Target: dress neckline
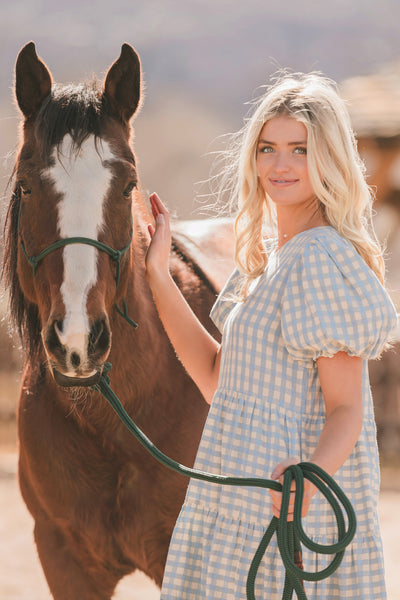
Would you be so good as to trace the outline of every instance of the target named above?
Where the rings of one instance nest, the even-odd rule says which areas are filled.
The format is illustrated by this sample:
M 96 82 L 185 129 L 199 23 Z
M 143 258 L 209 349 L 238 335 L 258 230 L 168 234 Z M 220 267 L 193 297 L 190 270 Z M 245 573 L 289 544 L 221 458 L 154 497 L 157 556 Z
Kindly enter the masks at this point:
M 289 248 L 293 245 L 294 241 L 297 241 L 304 236 L 306 236 L 311 233 L 315 233 L 319 231 L 324 230 L 337 231 L 334 227 L 330 225 L 319 225 L 321 226 L 312 227 L 296 234 L 289 240 L 279 248 L 277 248 L 277 238 L 274 239 L 272 254 L 276 256 L 280 256 Z

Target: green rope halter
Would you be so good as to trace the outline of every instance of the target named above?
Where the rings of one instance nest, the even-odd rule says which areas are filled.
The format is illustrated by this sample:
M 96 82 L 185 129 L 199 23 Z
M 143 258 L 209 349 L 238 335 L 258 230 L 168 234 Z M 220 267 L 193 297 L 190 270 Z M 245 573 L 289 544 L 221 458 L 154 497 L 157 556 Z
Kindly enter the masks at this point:
M 28 256 L 22 239 L 20 235 L 20 242 L 22 250 L 26 258 L 33 269 L 33 275 L 35 276 L 39 263 L 49 254 L 56 250 L 71 244 L 84 244 L 92 246 L 108 254 L 116 263 L 116 274 L 115 279 L 117 288 L 120 280 L 120 262 L 122 257 L 130 247 L 133 236 L 133 230 L 131 230 L 129 243 L 121 250 L 114 249 L 102 242 L 94 239 L 83 237 L 74 237 L 61 239 L 51 244 L 37 255 L 32 256 Z
M 41 261 L 52 252 L 71 244 L 84 244 L 92 246 L 103 252 L 107 253 L 116 264 L 116 274 L 115 276 L 116 288 L 118 288 L 120 279 L 121 263 L 121 259 L 131 246 L 133 235 L 133 228 L 131 229 L 129 243 L 121 250 L 117 250 L 98 240 L 84 237 L 73 237 L 60 239 L 51 244 L 37 255 L 29 256 L 26 250 L 20 231 L 21 209 L 20 203 L 18 218 L 18 235 L 21 248 L 23 253 L 33 270 L 33 276 L 36 276 L 37 269 Z M 132 327 L 137 328 L 138 326 L 128 315 L 126 300 L 123 297 L 122 301 L 123 309 L 121 310 L 116 303 L 114 305 L 117 311 Z

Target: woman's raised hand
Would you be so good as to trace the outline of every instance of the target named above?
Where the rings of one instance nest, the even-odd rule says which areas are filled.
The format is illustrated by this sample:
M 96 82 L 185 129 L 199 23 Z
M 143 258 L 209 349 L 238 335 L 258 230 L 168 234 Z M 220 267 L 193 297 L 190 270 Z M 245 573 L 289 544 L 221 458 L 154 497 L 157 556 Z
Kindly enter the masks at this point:
M 181 362 L 202 393 L 206 401 L 210 403 L 218 383 L 220 359 L 220 347 L 216 340 L 211 336 L 198 319 L 185 299 L 169 272 L 169 262 L 171 243 L 171 237 L 169 221 L 169 213 L 157 195 L 153 193 L 150 197 L 151 210 L 155 221 L 155 226 L 148 225 L 151 241 L 145 259 L 146 277 L 150 287 L 157 310 L 166 332 Z
M 169 271 L 169 259 L 171 244 L 171 237 L 168 211 L 156 193 L 152 193 L 149 198 L 152 212 L 155 222 L 155 227 L 151 224 L 147 225 L 151 237 L 151 241 L 145 258 L 146 274 L 148 281 L 154 277 L 167 275 Z

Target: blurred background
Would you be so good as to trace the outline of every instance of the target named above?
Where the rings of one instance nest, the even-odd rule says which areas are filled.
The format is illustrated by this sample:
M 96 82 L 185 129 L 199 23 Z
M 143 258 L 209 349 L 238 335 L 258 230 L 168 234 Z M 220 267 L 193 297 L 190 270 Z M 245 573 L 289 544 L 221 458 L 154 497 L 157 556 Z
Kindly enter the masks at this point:
M 398 0 L 334 0 L 330 2 L 311 0 L 246 0 L 122 0 L 104 1 L 16 0 L 0 5 L 0 126 L 0 180 L 1 212 L 4 219 L 10 194 L 8 184 L 18 146 L 19 114 L 13 99 L 14 64 L 19 50 L 27 41 L 34 40 L 39 55 L 49 67 L 56 82 L 65 83 L 95 76 L 102 80 L 108 68 L 118 56 L 122 42 L 132 43 L 141 57 L 146 90 L 143 108 L 134 123 L 135 135 L 134 142 L 142 185 L 148 191 L 157 191 L 180 219 L 202 218 L 206 211 L 201 195 L 208 193 L 207 185 L 198 183 L 207 179 L 213 159 L 213 152 L 222 146 L 221 136 L 239 129 L 249 108 L 247 103 L 260 94 L 260 88 L 278 68 L 288 68 L 295 71 L 320 71 L 339 83 L 342 95 L 346 98 L 361 152 L 367 166 L 368 182 L 376 187 L 375 224 L 380 238 L 387 246 L 387 286 L 399 310 L 400 304 L 400 41 L 399 37 L 400 7 Z M 381 360 L 370 364 L 382 461 L 382 524 L 388 522 L 387 549 L 395 523 L 388 520 L 390 502 L 400 500 L 400 366 L 399 343 L 395 341 L 393 348 Z M 17 339 L 8 336 L 7 297 L 2 289 L 0 308 L 2 316 L 0 334 L 0 454 L 5 458 L 0 464 L 0 481 L 15 486 L 15 413 L 21 365 Z M 16 587 L 15 564 L 8 563 L 8 575 L 0 587 L 0 598 L 45 598 L 45 586 L 35 595 Z M 19 541 L 17 530 L 8 528 L 0 517 L 1 560 L 9 560 L 9 546 Z M 395 560 L 386 553 L 390 582 L 395 573 Z M 391 599 L 400 597 L 393 584 Z

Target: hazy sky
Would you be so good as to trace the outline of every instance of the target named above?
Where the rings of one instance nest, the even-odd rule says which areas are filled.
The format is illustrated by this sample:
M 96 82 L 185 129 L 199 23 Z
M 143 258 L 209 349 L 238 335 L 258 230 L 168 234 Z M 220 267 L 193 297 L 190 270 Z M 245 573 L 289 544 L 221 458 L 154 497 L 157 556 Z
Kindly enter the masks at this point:
M 27 41 L 34 40 L 39 54 L 49 66 L 57 82 L 78 81 L 95 73 L 101 79 L 109 65 L 117 58 L 123 41 L 131 43 L 140 53 L 147 88 L 145 105 L 139 118 L 137 141 L 146 185 L 185 200 L 193 195 L 192 183 L 207 176 L 208 165 L 201 167 L 201 159 L 213 138 L 227 131 L 239 128 L 246 109 L 245 103 L 257 94 L 257 90 L 279 66 L 304 71 L 319 70 L 338 81 L 349 76 L 374 72 L 383 64 L 400 57 L 399 25 L 400 21 L 400 0 L 245 0 L 123 0 L 83 2 L 79 0 L 15 0 L 0 3 L 0 61 L 2 77 L 0 91 L 0 156 L 4 157 L 16 145 L 18 113 L 13 104 L 14 65 L 18 51 Z M 6 181 L 13 162 L 7 161 L 0 174 L 0 179 Z M 156 133 L 160 140 L 156 158 L 150 140 Z

